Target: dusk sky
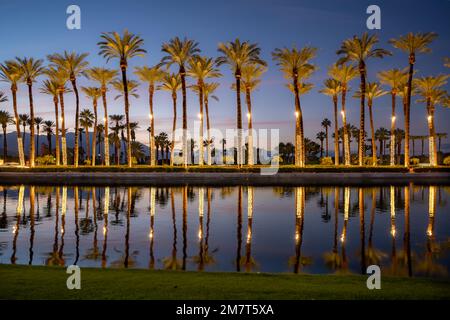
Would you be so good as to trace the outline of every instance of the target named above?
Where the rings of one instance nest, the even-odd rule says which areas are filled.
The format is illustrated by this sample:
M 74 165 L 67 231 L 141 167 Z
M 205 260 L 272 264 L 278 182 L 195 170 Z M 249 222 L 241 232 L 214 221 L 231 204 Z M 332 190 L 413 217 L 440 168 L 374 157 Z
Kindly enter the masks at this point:
M 331 99 L 318 93 L 327 74 L 327 68 L 337 60 L 336 51 L 344 39 L 366 31 L 366 8 L 373 3 L 381 6 L 382 29 L 375 32 L 380 36 L 379 46 L 391 50 L 395 55 L 382 59 L 373 59 L 368 62 L 369 81 L 376 81 L 376 72 L 392 68 L 405 68 L 408 62 L 406 54 L 390 46 L 387 40 L 409 32 L 437 32 L 440 37 L 431 45 L 433 53 L 417 56 L 417 76 L 436 75 L 450 71 L 443 67 L 443 58 L 450 56 L 450 38 L 448 18 L 450 4 L 449 0 L 413 1 L 396 0 L 392 1 L 335 0 L 317 1 L 284 0 L 172 1 L 46 1 L 34 0 L 30 1 L 1 1 L 0 29 L 2 44 L 0 51 L 0 61 L 25 56 L 44 59 L 47 54 L 65 51 L 88 52 L 90 65 L 118 68 L 118 60 L 108 62 L 98 55 L 98 43 L 101 32 L 128 30 L 141 36 L 144 40 L 144 47 L 148 53 L 144 58 L 134 58 L 130 61 L 129 76 L 134 80 L 133 67 L 140 65 L 155 65 L 162 57 L 161 44 L 174 36 L 187 37 L 198 41 L 203 55 L 218 57 L 217 44 L 237 38 L 258 43 L 262 50 L 262 58 L 268 62 L 268 72 L 263 76 L 261 87 L 253 94 L 253 119 L 255 128 L 279 128 L 282 141 L 292 141 L 294 129 L 294 102 L 292 94 L 284 85 L 286 81 L 271 58 L 271 53 L 276 47 L 310 45 L 318 48 L 318 55 L 313 61 L 319 68 L 310 81 L 316 87 L 301 99 L 304 116 L 306 136 L 312 138 L 321 130 L 320 123 L 324 117 L 333 120 Z M 224 77 L 220 80 L 221 86 L 217 93 L 220 102 L 210 101 L 212 126 L 222 128 L 235 126 L 235 93 L 229 89 L 233 79 L 231 72 L 227 66 L 221 66 Z M 170 132 L 172 118 L 172 102 L 168 92 L 158 92 L 154 95 L 156 132 Z M 141 130 L 138 136 L 142 142 L 146 142 L 147 136 L 144 131 L 148 125 L 148 103 L 146 85 L 140 85 L 140 99 L 131 98 L 131 121 L 139 121 Z M 34 86 L 36 116 L 54 120 L 53 104 L 51 97 L 38 93 L 43 77 Z M 390 97 L 386 96 L 374 102 L 375 127 L 390 128 Z M 425 106 L 416 104 L 411 107 L 412 119 L 411 135 L 427 135 Z M 81 30 L 67 30 L 66 25 L 66 7 L 74 3 L 81 7 Z M 437 132 L 449 132 L 450 110 L 438 107 L 436 111 L 436 122 Z M 188 124 L 191 128 L 199 109 L 197 97 L 188 90 Z M 347 106 L 350 124 L 359 125 L 359 100 L 349 97 Z M 68 125 L 73 128 L 75 105 L 73 95 L 67 93 L 66 112 Z M 109 114 L 124 113 L 122 100 L 112 100 L 116 93 L 110 93 L 109 98 Z M 28 113 L 28 98 L 23 84 L 19 90 L 19 113 Z M 81 108 L 92 108 L 90 101 L 81 95 Z M 402 106 L 398 102 L 398 125 L 403 126 Z M 6 83 L 0 83 L 0 89 L 10 96 L 9 88 Z M 12 110 L 11 103 L 1 104 L 0 109 Z M 85 79 L 80 79 L 80 85 L 94 85 Z M 351 83 L 353 90 L 359 86 L 359 79 Z M 181 117 L 181 96 L 178 113 Z

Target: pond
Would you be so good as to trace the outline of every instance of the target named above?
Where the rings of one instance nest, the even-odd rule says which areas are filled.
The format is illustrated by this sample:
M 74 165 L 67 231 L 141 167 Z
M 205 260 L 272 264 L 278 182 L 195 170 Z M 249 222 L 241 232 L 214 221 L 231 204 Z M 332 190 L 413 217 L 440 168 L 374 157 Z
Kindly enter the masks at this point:
M 380 265 L 383 274 L 407 276 L 424 276 L 447 277 L 450 264 L 450 186 L 403 186 L 343 187 L 257 187 L 245 186 L 223 187 L 110 187 L 70 186 L 21 186 L 0 186 L 0 264 L 58 265 L 64 266 L 76 264 L 82 267 L 113 268 L 128 268 L 244 272 L 284 272 L 324 274 L 329 273 L 365 273 L 366 267 L 373 264 Z

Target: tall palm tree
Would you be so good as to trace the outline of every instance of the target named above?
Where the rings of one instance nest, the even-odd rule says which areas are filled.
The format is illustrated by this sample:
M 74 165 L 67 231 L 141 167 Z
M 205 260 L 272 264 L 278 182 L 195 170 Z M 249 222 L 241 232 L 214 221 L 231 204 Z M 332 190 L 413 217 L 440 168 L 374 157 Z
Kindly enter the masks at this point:
M 340 82 L 335 79 L 328 78 L 324 82 L 324 88 L 320 90 L 320 93 L 330 96 L 332 99 L 334 108 L 333 116 L 334 114 L 334 149 L 335 159 L 334 161 L 336 166 L 339 165 L 339 146 L 338 131 L 339 127 L 338 122 L 338 114 L 337 110 L 338 100 L 338 95 L 341 91 Z M 327 143 L 327 153 L 328 151 L 328 141 Z
M 110 164 L 109 142 L 108 123 L 108 114 L 106 94 L 109 84 L 114 81 L 118 74 L 117 70 L 113 70 L 104 68 L 95 67 L 85 71 L 88 78 L 96 82 L 100 87 L 102 98 L 103 108 L 104 114 L 103 118 L 104 138 L 104 164 L 109 167 Z
M 76 81 L 79 76 L 87 69 L 88 63 L 85 59 L 89 55 L 86 53 L 78 54 L 74 52 L 70 52 L 64 51 L 63 55 L 58 53 L 50 55 L 47 57 L 52 67 L 62 69 L 68 74 L 76 100 L 75 121 L 75 129 L 74 162 L 74 166 L 78 168 L 79 152 L 78 138 L 79 130 L 79 96 L 78 89 Z
M 243 66 L 241 73 L 241 83 L 244 89 L 245 94 L 246 98 L 247 111 L 248 129 L 248 165 L 254 165 L 253 144 L 253 129 L 252 122 L 253 124 L 251 94 L 260 85 L 261 81 L 260 79 L 263 73 L 267 71 L 267 68 L 264 66 L 251 63 Z M 235 91 L 236 85 L 233 83 L 232 87 Z
M 112 127 L 113 132 L 111 135 L 112 142 L 114 146 L 114 150 L 115 162 L 116 165 L 120 164 L 119 158 L 120 159 L 119 153 L 120 155 L 120 146 L 121 146 L 119 133 L 121 128 L 123 127 L 122 122 L 125 116 L 121 115 L 114 114 L 109 116 L 114 125 L 114 127 Z
M 198 47 L 198 43 L 192 40 L 185 38 L 182 40 L 178 37 L 176 37 L 171 39 L 168 43 L 163 43 L 162 50 L 167 55 L 162 58 L 162 63 L 166 64 L 169 67 L 174 64 L 178 65 L 179 69 L 178 73 L 179 73 L 181 80 L 182 98 L 183 96 L 182 107 L 182 122 L 183 134 L 182 143 L 183 163 L 184 167 L 187 167 L 188 159 L 187 153 L 188 149 L 187 132 L 187 109 L 186 86 L 186 65 L 191 57 L 195 56 L 201 51 Z
M 405 116 L 405 141 L 404 164 L 408 168 L 410 164 L 409 155 L 410 115 L 411 97 L 413 89 L 413 80 L 414 68 L 416 61 L 416 53 L 430 53 L 431 49 L 428 47 L 437 36 L 437 34 L 432 32 L 426 33 L 413 33 L 411 32 L 406 35 L 401 36 L 397 39 L 392 39 L 388 42 L 398 49 L 407 53 L 409 64 L 408 81 L 406 87 L 406 94 L 404 98 L 406 101 L 404 112 Z
M 9 83 L 13 101 L 14 118 L 15 120 L 17 138 L 17 142 L 20 166 L 25 166 L 25 159 L 23 141 L 20 130 L 20 123 L 18 110 L 17 105 L 17 93 L 18 87 L 17 85 L 20 81 L 22 76 L 22 72 L 21 68 L 18 68 L 17 64 L 11 61 L 7 61 L 6 63 L 0 65 L 0 81 Z
M 436 136 L 438 140 L 438 152 L 441 152 L 441 140 L 447 138 L 448 134 L 446 133 L 436 133 Z
M 166 73 L 163 78 L 159 89 L 170 92 L 172 97 L 173 105 L 173 116 L 172 135 L 171 142 L 170 161 L 170 165 L 173 166 L 174 162 L 174 158 L 175 136 L 176 125 L 177 113 L 177 91 L 179 91 L 181 87 L 181 78 L 179 74 L 174 74 Z
M 213 99 L 217 101 L 218 101 L 218 97 L 214 94 L 215 90 L 219 87 L 219 83 L 215 82 L 210 82 L 212 83 L 204 83 L 204 101 L 206 117 L 207 133 L 207 142 L 208 140 L 207 149 L 207 161 L 208 165 L 212 165 L 212 157 L 211 148 L 212 140 L 210 132 L 211 125 L 210 127 L 209 107 L 209 103 L 211 97 Z
M 60 164 L 60 152 L 59 129 L 59 109 L 58 105 L 59 99 L 58 100 L 59 92 L 59 87 L 57 82 L 48 79 L 44 80 L 43 85 L 40 90 L 41 93 L 47 94 L 52 96 L 54 104 L 55 112 L 55 122 L 49 121 L 55 126 L 55 132 L 56 136 L 55 141 L 56 146 L 55 149 L 55 160 L 57 166 L 61 165 Z M 48 127 L 46 123 L 44 123 L 46 126 L 43 131 L 47 132 L 47 139 L 49 136 Z M 47 141 L 49 141 L 49 155 L 52 152 L 51 147 L 51 139 Z M 51 138 L 51 133 L 50 136 Z
M 49 77 L 51 82 L 53 82 L 57 86 L 57 90 L 59 98 L 59 102 L 61 111 L 60 119 L 57 119 L 57 124 L 61 119 L 61 141 L 62 157 L 63 165 L 67 167 L 68 161 L 67 148 L 66 135 L 65 118 L 65 114 L 64 93 L 71 92 L 71 90 L 65 85 L 69 79 L 69 74 L 65 70 L 61 68 L 57 69 L 50 67 L 46 72 Z M 59 141 L 57 141 L 57 145 L 59 145 Z M 58 137 L 57 135 L 57 140 L 59 140 Z
M 155 89 L 158 89 L 157 84 L 163 80 L 164 73 L 161 69 L 161 65 L 157 65 L 153 67 L 144 66 L 142 67 L 136 67 L 134 72 L 138 77 L 142 81 L 148 83 L 149 102 L 149 106 L 150 132 L 150 165 L 154 166 L 156 164 L 155 159 L 155 134 L 154 127 L 155 129 L 154 119 L 153 98 Z
M 261 50 L 256 43 L 253 44 L 246 41 L 241 42 L 237 37 L 233 42 L 219 43 L 218 50 L 222 55 L 217 58 L 218 65 L 227 64 L 229 65 L 235 77 L 237 105 L 237 128 L 238 132 L 237 149 L 237 159 L 238 166 L 242 166 L 243 162 L 242 124 L 241 103 L 241 81 L 242 69 L 245 65 L 252 64 L 263 66 L 266 66 L 266 62 L 260 58 L 260 52 Z
M 325 118 L 321 123 L 321 126 L 325 129 L 326 149 L 326 157 L 328 157 L 329 146 L 328 139 L 328 129 L 331 125 L 331 121 L 329 119 Z
M 98 120 L 97 103 L 98 99 L 101 95 L 101 89 L 97 87 L 81 87 L 82 90 L 88 98 L 92 99 L 93 109 L 94 113 L 93 114 L 93 125 L 92 123 L 93 128 L 92 147 L 92 152 L 91 165 L 95 167 L 96 161 L 96 152 L 97 136 Z
M 390 134 L 388 130 L 382 127 L 378 129 L 377 129 L 375 133 L 375 138 L 379 143 L 379 153 L 381 159 L 384 156 L 385 152 L 385 145 L 386 141 L 390 139 Z M 395 146 L 394 144 L 394 148 L 395 150 Z
M 300 49 L 293 47 L 292 49 L 286 48 L 281 49 L 277 48 L 272 53 L 272 57 L 285 75 L 286 78 L 292 80 L 291 88 L 294 92 L 295 104 L 296 126 L 295 135 L 295 165 L 302 167 L 305 167 L 305 151 L 304 140 L 303 117 L 300 102 L 299 82 L 309 77 L 316 68 L 310 61 L 312 59 L 316 56 L 317 49 L 312 47 L 305 47 Z
M 129 87 L 130 81 L 127 80 L 127 74 L 128 60 L 134 57 L 141 57 L 147 52 L 142 48 L 144 40 L 137 35 L 128 32 L 126 29 L 121 37 L 118 32 L 112 32 L 102 33 L 101 38 L 103 39 L 98 44 L 100 48 L 99 54 L 103 56 L 108 61 L 113 58 L 118 58 L 122 75 L 122 84 L 125 109 L 125 114 L 127 137 L 127 161 L 128 167 L 132 167 L 131 139 L 131 135 L 129 113 Z
M 2 126 L 3 134 L 3 159 L 6 163 L 8 154 L 7 138 L 6 133 L 7 135 L 7 127 L 8 125 L 13 123 L 14 122 L 14 118 L 12 117 L 8 111 L 0 110 L 0 125 Z M 2 102 L 6 101 L 6 97 L 4 96 L 3 92 L 0 92 L 0 102 Z
M 44 124 L 43 130 L 46 134 L 47 138 L 48 150 L 48 155 L 51 155 L 52 153 L 52 140 L 53 128 L 55 127 L 55 123 L 54 122 L 50 120 L 46 120 L 43 124 Z M 56 140 L 56 144 L 58 145 L 58 140 Z M 59 161 L 58 161 L 57 165 L 59 165 Z M 59 156 L 58 155 L 58 160 L 59 160 Z M 59 152 L 59 148 L 58 146 L 58 150 Z
M 411 135 L 410 138 L 410 139 L 412 142 L 412 155 L 414 158 L 415 154 L 415 141 L 420 139 L 420 136 Z
M 26 58 L 16 58 L 15 64 L 21 69 L 22 75 L 21 81 L 27 84 L 28 88 L 29 103 L 30 109 L 30 147 L 29 151 L 30 155 L 30 167 L 35 167 L 35 153 L 34 130 L 34 123 L 35 119 L 34 114 L 34 109 L 32 88 L 33 82 L 35 82 L 37 78 L 44 73 L 43 60 L 39 59 L 30 58 L 24 57 Z
M 204 163 L 203 126 L 203 122 L 204 116 L 203 117 L 204 97 L 204 81 L 209 78 L 216 78 L 221 76 L 221 74 L 217 68 L 215 61 L 211 58 L 200 56 L 196 56 L 189 59 L 188 64 L 187 75 L 193 78 L 197 79 L 196 90 L 198 94 L 199 100 L 199 118 L 200 122 L 199 135 L 199 164 L 201 167 Z
M 344 64 L 340 65 L 334 64 L 328 71 L 329 76 L 338 82 L 340 86 L 341 98 L 341 113 L 343 124 L 343 133 L 344 135 L 343 140 L 344 154 L 343 156 L 345 165 L 351 165 L 349 138 L 349 133 L 347 129 L 346 99 L 347 92 L 349 91 L 348 83 L 352 80 L 357 77 L 358 73 L 357 68 L 351 65 Z
M 384 56 L 391 55 L 389 51 L 379 48 L 373 48 L 378 42 L 378 36 L 374 34 L 370 36 L 366 31 L 361 37 L 355 36 L 352 38 L 346 40 L 342 43 L 341 47 L 337 52 L 338 55 L 342 55 L 337 64 L 342 64 L 348 62 L 354 62 L 358 67 L 360 75 L 360 132 L 359 137 L 358 160 L 359 166 L 363 166 L 363 161 L 365 150 L 365 137 L 364 133 L 365 129 L 365 103 L 366 93 L 365 95 L 366 85 L 367 69 L 366 65 L 368 58 L 383 58 Z
M 373 119 L 373 100 L 387 94 L 387 92 L 381 89 L 380 83 L 375 82 L 369 83 L 368 82 L 366 86 L 364 94 L 365 94 L 368 102 L 369 115 L 370 121 L 371 134 L 372 158 L 372 165 L 375 166 L 377 165 L 377 157 L 376 146 L 375 133 Z M 358 90 L 353 97 L 360 98 L 362 92 Z
M 321 131 L 317 133 L 316 138 L 317 139 L 320 141 L 320 158 L 324 157 L 323 156 L 323 143 L 326 137 L 326 133 L 322 131 Z
M 438 162 L 436 144 L 436 134 L 434 116 L 435 110 L 435 106 L 442 104 L 444 100 L 447 96 L 447 92 L 441 89 L 447 82 L 448 75 L 440 75 L 435 77 L 431 76 L 418 78 L 414 81 L 416 86 L 415 93 L 422 97 L 418 102 L 427 104 L 426 105 L 429 133 L 429 151 L 430 165 L 437 166 Z
M 396 102 L 396 97 L 399 92 L 401 85 L 406 82 L 407 78 L 407 73 L 406 69 L 402 70 L 394 68 L 389 70 L 379 72 L 377 75 L 381 83 L 388 86 L 390 89 L 391 98 L 392 102 L 391 123 L 390 140 L 390 165 L 393 166 L 395 165 L 395 128 L 396 112 L 395 114 Z
M 28 114 L 19 114 L 19 120 L 23 127 L 23 136 L 22 138 L 25 144 L 26 131 L 26 127 L 30 120 L 30 118 Z
M 35 117 L 34 122 L 36 126 L 37 135 L 36 140 L 37 138 L 36 145 L 37 145 L 36 150 L 36 157 L 40 156 L 39 155 L 39 141 L 40 127 L 42 124 L 44 120 L 43 118 L 39 117 Z
M 85 139 L 86 151 L 85 160 L 90 160 L 90 147 L 89 128 L 93 126 L 95 123 L 95 115 L 88 109 L 83 109 L 80 113 L 80 124 L 83 129 L 84 127 Z M 94 140 L 93 145 L 93 156 L 95 153 L 95 147 Z M 95 138 L 96 133 L 95 131 L 94 136 Z

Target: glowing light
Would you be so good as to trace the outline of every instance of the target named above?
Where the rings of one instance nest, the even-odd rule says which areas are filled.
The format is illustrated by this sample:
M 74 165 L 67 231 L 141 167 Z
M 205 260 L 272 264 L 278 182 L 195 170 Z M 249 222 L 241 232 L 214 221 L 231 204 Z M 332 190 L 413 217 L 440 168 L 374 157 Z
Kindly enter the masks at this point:
M 295 113 L 295 117 L 298 118 L 299 117 L 299 113 L 297 110 Z
M 396 116 L 392 116 L 391 121 L 394 123 L 396 119 Z
M 13 226 L 12 233 L 15 234 L 16 234 L 18 230 L 17 226 Z
M 391 230 L 391 234 L 393 238 L 394 236 L 394 239 L 396 235 L 396 231 L 395 227 L 392 227 Z
M 150 112 L 149 117 L 150 121 L 153 117 L 153 116 Z
M 64 228 L 61 228 L 61 233 L 64 233 L 65 232 Z
M 249 118 L 251 118 L 251 114 L 249 113 L 247 113 L 247 118 L 251 119 Z
M 103 117 L 103 122 L 106 122 L 107 121 L 106 118 L 107 117 Z
M 432 120 L 432 116 L 431 115 L 427 117 L 428 121 L 431 122 Z
M 61 122 L 62 120 L 63 122 L 63 117 L 62 116 L 59 118 Z
M 152 239 L 153 239 L 154 233 L 152 229 L 149 234 L 149 238 Z
M 249 229 L 247 236 L 247 243 L 250 243 L 252 236 L 251 232 Z
M 343 243 L 345 240 L 345 236 L 343 233 L 340 238 L 341 243 Z
M 427 235 L 430 236 L 434 235 L 433 234 L 433 233 L 430 227 L 427 231 Z
M 103 235 L 105 235 L 107 231 L 107 229 L 104 225 L 103 227 Z
M 202 230 L 199 230 L 198 233 L 198 238 L 201 239 L 202 239 Z
M 296 231 L 295 238 L 296 241 L 299 241 L 300 237 L 300 235 L 298 231 Z
M 198 115 L 199 120 L 200 119 L 202 119 L 202 114 L 200 112 Z

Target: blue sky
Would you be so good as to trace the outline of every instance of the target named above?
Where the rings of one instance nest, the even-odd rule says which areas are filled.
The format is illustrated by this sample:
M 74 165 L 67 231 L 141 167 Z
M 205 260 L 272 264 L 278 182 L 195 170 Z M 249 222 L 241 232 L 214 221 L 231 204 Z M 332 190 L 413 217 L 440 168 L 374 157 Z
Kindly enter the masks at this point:
M 269 63 L 269 70 L 263 77 L 262 86 L 253 94 L 253 119 L 255 128 L 280 128 L 281 140 L 292 140 L 294 127 L 293 97 L 284 85 L 285 80 L 271 59 L 271 52 L 275 47 L 311 45 L 319 48 L 317 58 L 313 60 L 319 69 L 310 80 L 316 85 L 314 90 L 302 98 L 306 135 L 313 138 L 320 129 L 320 121 L 326 117 L 332 120 L 332 107 L 330 99 L 318 93 L 326 76 L 328 66 L 336 61 L 336 51 L 344 39 L 366 31 L 366 7 L 372 3 L 381 6 L 382 30 L 376 31 L 380 38 L 380 46 L 392 50 L 395 56 L 368 62 L 369 81 L 374 81 L 376 72 L 395 67 L 402 68 L 406 66 L 407 58 L 405 54 L 393 48 L 387 43 L 389 39 L 410 31 L 417 32 L 436 31 L 440 36 L 432 45 L 433 53 L 429 55 L 419 55 L 417 61 L 418 75 L 434 75 L 448 71 L 442 65 L 443 58 L 450 55 L 450 38 L 448 20 L 450 1 L 445 0 L 419 1 L 376 1 L 352 0 L 330 1 L 275 0 L 179 1 L 47 1 L 1 1 L 0 35 L 3 41 L 0 50 L 0 61 L 20 56 L 32 56 L 36 58 L 45 58 L 47 54 L 65 50 L 90 53 L 88 59 L 91 65 L 117 68 L 118 62 L 113 60 L 108 63 L 98 55 L 97 43 L 101 32 L 129 30 L 140 35 L 145 41 L 144 46 L 148 53 L 144 58 L 134 58 L 130 63 L 130 75 L 134 65 L 157 64 L 162 56 L 161 44 L 174 36 L 194 38 L 199 43 L 203 54 L 217 57 L 217 43 L 237 38 L 258 43 L 262 49 L 262 57 Z M 221 128 L 233 127 L 235 123 L 235 94 L 229 89 L 233 79 L 229 69 L 225 65 L 220 69 L 224 75 L 218 92 L 219 102 L 212 101 L 210 107 L 213 126 Z M 157 92 L 155 96 L 156 131 L 170 131 L 172 111 L 170 96 L 165 92 Z M 131 112 L 132 120 L 141 122 L 140 136 L 145 142 L 148 117 L 146 88 L 143 84 L 140 89 L 141 99 L 132 99 Z M 374 102 L 375 126 L 390 127 L 390 97 L 384 97 Z M 49 119 L 53 118 L 53 106 L 51 98 L 38 93 L 41 78 L 35 86 L 36 115 Z M 427 134 L 425 109 L 423 105 L 413 105 L 412 110 L 412 135 Z M 66 25 L 66 7 L 74 3 L 81 7 L 82 30 L 67 30 Z M 439 107 L 436 113 L 437 132 L 449 131 L 450 111 Z M 359 108 L 357 99 L 350 98 L 348 102 L 349 120 L 352 124 L 358 124 Z M 198 104 L 197 97 L 188 92 L 188 108 L 191 122 L 197 118 Z M 25 87 L 21 86 L 19 93 L 19 106 L 21 114 L 28 111 L 28 102 Z M 113 100 L 114 93 L 109 95 L 110 114 L 123 112 L 123 102 Z M 73 114 L 75 106 L 73 97 L 68 94 L 65 112 Z M 89 101 L 82 95 L 81 108 L 90 107 Z M 6 84 L 0 82 L 0 90 L 10 93 Z M 89 85 L 88 80 L 80 79 L 80 85 Z M 400 125 L 404 119 L 399 111 L 398 118 Z M 69 117 L 68 125 L 73 127 L 73 119 Z M 355 81 L 350 87 L 356 88 L 359 81 Z

